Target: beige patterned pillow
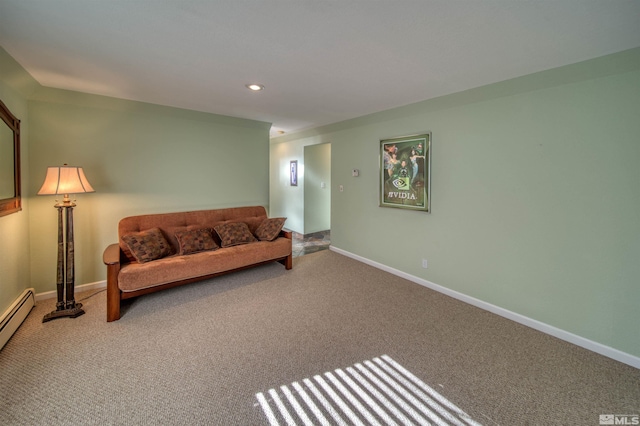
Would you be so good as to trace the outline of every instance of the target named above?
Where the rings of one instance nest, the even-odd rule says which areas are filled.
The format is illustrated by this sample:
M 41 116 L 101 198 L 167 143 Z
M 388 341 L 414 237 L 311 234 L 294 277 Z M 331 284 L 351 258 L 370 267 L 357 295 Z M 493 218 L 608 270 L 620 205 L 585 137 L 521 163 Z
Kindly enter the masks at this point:
M 256 230 L 255 235 L 259 240 L 264 241 L 271 241 L 275 240 L 278 236 L 287 218 L 269 218 L 264 220 Z
M 125 235 L 121 238 L 125 243 L 137 261 L 141 263 L 159 259 L 173 253 L 170 245 L 167 241 L 159 228 L 153 228 L 151 229 Z
M 221 247 L 229 247 L 242 244 L 252 243 L 257 241 L 256 239 L 250 231 L 246 223 L 240 222 L 234 222 L 232 223 L 226 223 L 216 226 L 214 229 L 220 238 L 221 242 Z
M 179 254 L 184 255 L 204 251 L 217 250 L 219 247 L 214 240 L 210 229 L 206 228 L 200 229 L 179 231 L 174 234 L 178 242 L 179 250 Z

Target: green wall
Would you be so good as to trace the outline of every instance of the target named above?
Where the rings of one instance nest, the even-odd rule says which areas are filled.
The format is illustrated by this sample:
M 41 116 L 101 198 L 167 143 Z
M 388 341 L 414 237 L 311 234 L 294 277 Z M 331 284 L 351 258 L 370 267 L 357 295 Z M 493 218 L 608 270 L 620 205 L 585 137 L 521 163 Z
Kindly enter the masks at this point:
M 333 247 L 428 282 L 635 357 L 640 357 L 640 324 L 637 313 L 640 302 L 640 192 L 637 187 L 640 180 L 640 119 L 640 48 L 629 51 L 424 102 L 273 140 L 272 154 L 294 146 L 331 142 L 332 146 L 332 243 Z M 432 214 L 378 207 L 378 151 L 380 139 L 423 132 L 432 131 Z M 351 177 L 351 169 L 360 168 L 360 177 Z M 428 259 L 428 269 L 422 269 L 421 259 Z
M 102 261 L 102 252 L 107 245 L 117 241 L 117 223 L 122 217 L 139 214 L 251 205 L 268 205 L 268 133 L 271 124 L 72 92 L 43 88 L 28 101 L 31 121 L 30 166 L 32 179 L 29 191 L 32 207 L 30 214 L 32 283 L 38 292 L 52 290 L 55 269 L 57 218 L 53 196 L 35 196 L 44 178 L 47 167 L 66 163 L 83 167 L 86 175 L 96 192 L 77 196 L 77 206 L 74 210 L 76 261 L 76 284 L 84 284 L 104 280 L 107 274 Z
M 304 234 L 328 230 L 330 229 L 331 199 L 331 144 L 318 144 L 304 147 L 304 174 L 302 183 L 304 186 Z
M 28 163 L 29 149 L 29 118 L 27 97 L 37 87 L 37 83 L 0 47 L 0 99 L 21 122 L 21 154 L 22 188 L 23 196 L 22 203 L 22 211 L 5 216 L 0 217 L 0 282 L 0 314 L 1 316 L 24 290 L 31 287 L 29 260 L 29 228 L 28 224 L 29 204 L 27 197 L 23 195 L 29 181 L 29 167 Z
M 272 216 L 287 217 L 285 227 L 301 234 L 305 234 L 330 229 L 331 179 L 331 151 L 330 144 L 323 144 L 316 138 L 303 138 L 285 143 L 278 143 L 276 139 L 271 141 L 270 154 L 270 212 Z M 299 186 L 291 186 L 289 172 L 290 161 L 298 161 L 299 177 Z M 320 188 L 320 182 L 326 182 L 327 188 Z
M 57 230 L 57 214 L 54 196 L 37 196 L 48 166 L 67 164 L 82 166 L 96 193 L 76 195 L 77 205 L 74 211 L 76 285 L 91 284 L 106 280 L 106 269 L 102 262 L 102 253 L 106 246 L 117 241 L 117 222 L 127 215 L 254 205 L 268 206 L 269 135 L 270 123 L 254 121 L 43 87 L 36 83 L 4 50 L 0 49 L 0 97 L 22 121 L 22 186 L 24 211 L 0 219 L 3 253 L 0 259 L 0 309 L 8 307 L 25 288 L 34 287 L 38 294 L 55 290 Z
M 277 144 L 272 144 L 270 148 L 270 168 L 269 172 L 270 176 L 269 184 L 270 210 L 271 215 L 275 217 L 288 217 L 284 227 L 304 235 L 304 149 L 306 144 L 306 140 L 298 140 L 293 142 Z M 291 186 L 289 171 L 290 161 L 298 161 L 299 174 L 299 182 L 298 186 Z

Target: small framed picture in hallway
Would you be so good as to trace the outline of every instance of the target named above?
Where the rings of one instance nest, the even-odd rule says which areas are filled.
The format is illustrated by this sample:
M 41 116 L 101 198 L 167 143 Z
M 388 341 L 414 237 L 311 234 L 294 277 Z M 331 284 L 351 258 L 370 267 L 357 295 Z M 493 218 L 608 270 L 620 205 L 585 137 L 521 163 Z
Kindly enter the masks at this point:
M 299 161 L 295 160 L 294 161 L 290 161 L 290 185 L 293 186 L 297 186 L 298 184 L 298 162 Z
M 414 135 L 396 137 L 380 140 L 379 162 L 380 166 L 380 195 L 379 206 L 388 207 L 431 212 L 430 198 L 431 140 L 431 132 Z

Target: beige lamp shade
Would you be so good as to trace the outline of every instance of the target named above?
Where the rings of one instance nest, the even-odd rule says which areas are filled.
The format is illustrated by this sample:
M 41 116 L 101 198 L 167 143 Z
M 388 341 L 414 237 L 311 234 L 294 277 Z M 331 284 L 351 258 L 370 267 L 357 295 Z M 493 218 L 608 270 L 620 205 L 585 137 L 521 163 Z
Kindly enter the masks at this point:
M 64 165 L 59 167 L 48 167 L 44 183 L 38 192 L 38 195 L 73 194 L 91 192 L 95 192 L 88 181 L 83 171 L 82 167 L 76 167 Z

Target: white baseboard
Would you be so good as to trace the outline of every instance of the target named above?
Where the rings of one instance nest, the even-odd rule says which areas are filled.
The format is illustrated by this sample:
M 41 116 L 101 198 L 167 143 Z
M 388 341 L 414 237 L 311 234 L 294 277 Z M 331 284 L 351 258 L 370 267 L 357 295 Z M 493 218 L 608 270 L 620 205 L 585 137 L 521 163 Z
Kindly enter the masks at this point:
M 420 278 L 363 257 L 354 254 L 331 245 L 330 250 L 408 280 L 477 307 L 534 329 L 602 355 L 631 366 L 640 369 L 640 358 L 635 356 L 571 333 L 539 321 L 491 304 Z
M 97 289 L 106 288 L 106 280 L 75 286 L 74 294 L 81 292 L 86 291 Z M 48 291 L 50 292 L 39 293 L 35 295 L 35 300 L 36 302 L 53 298 L 57 298 L 57 291 Z
M 4 346 L 26 318 L 35 304 L 33 287 L 24 290 L 22 294 L 15 301 L 0 318 L 0 350 Z

